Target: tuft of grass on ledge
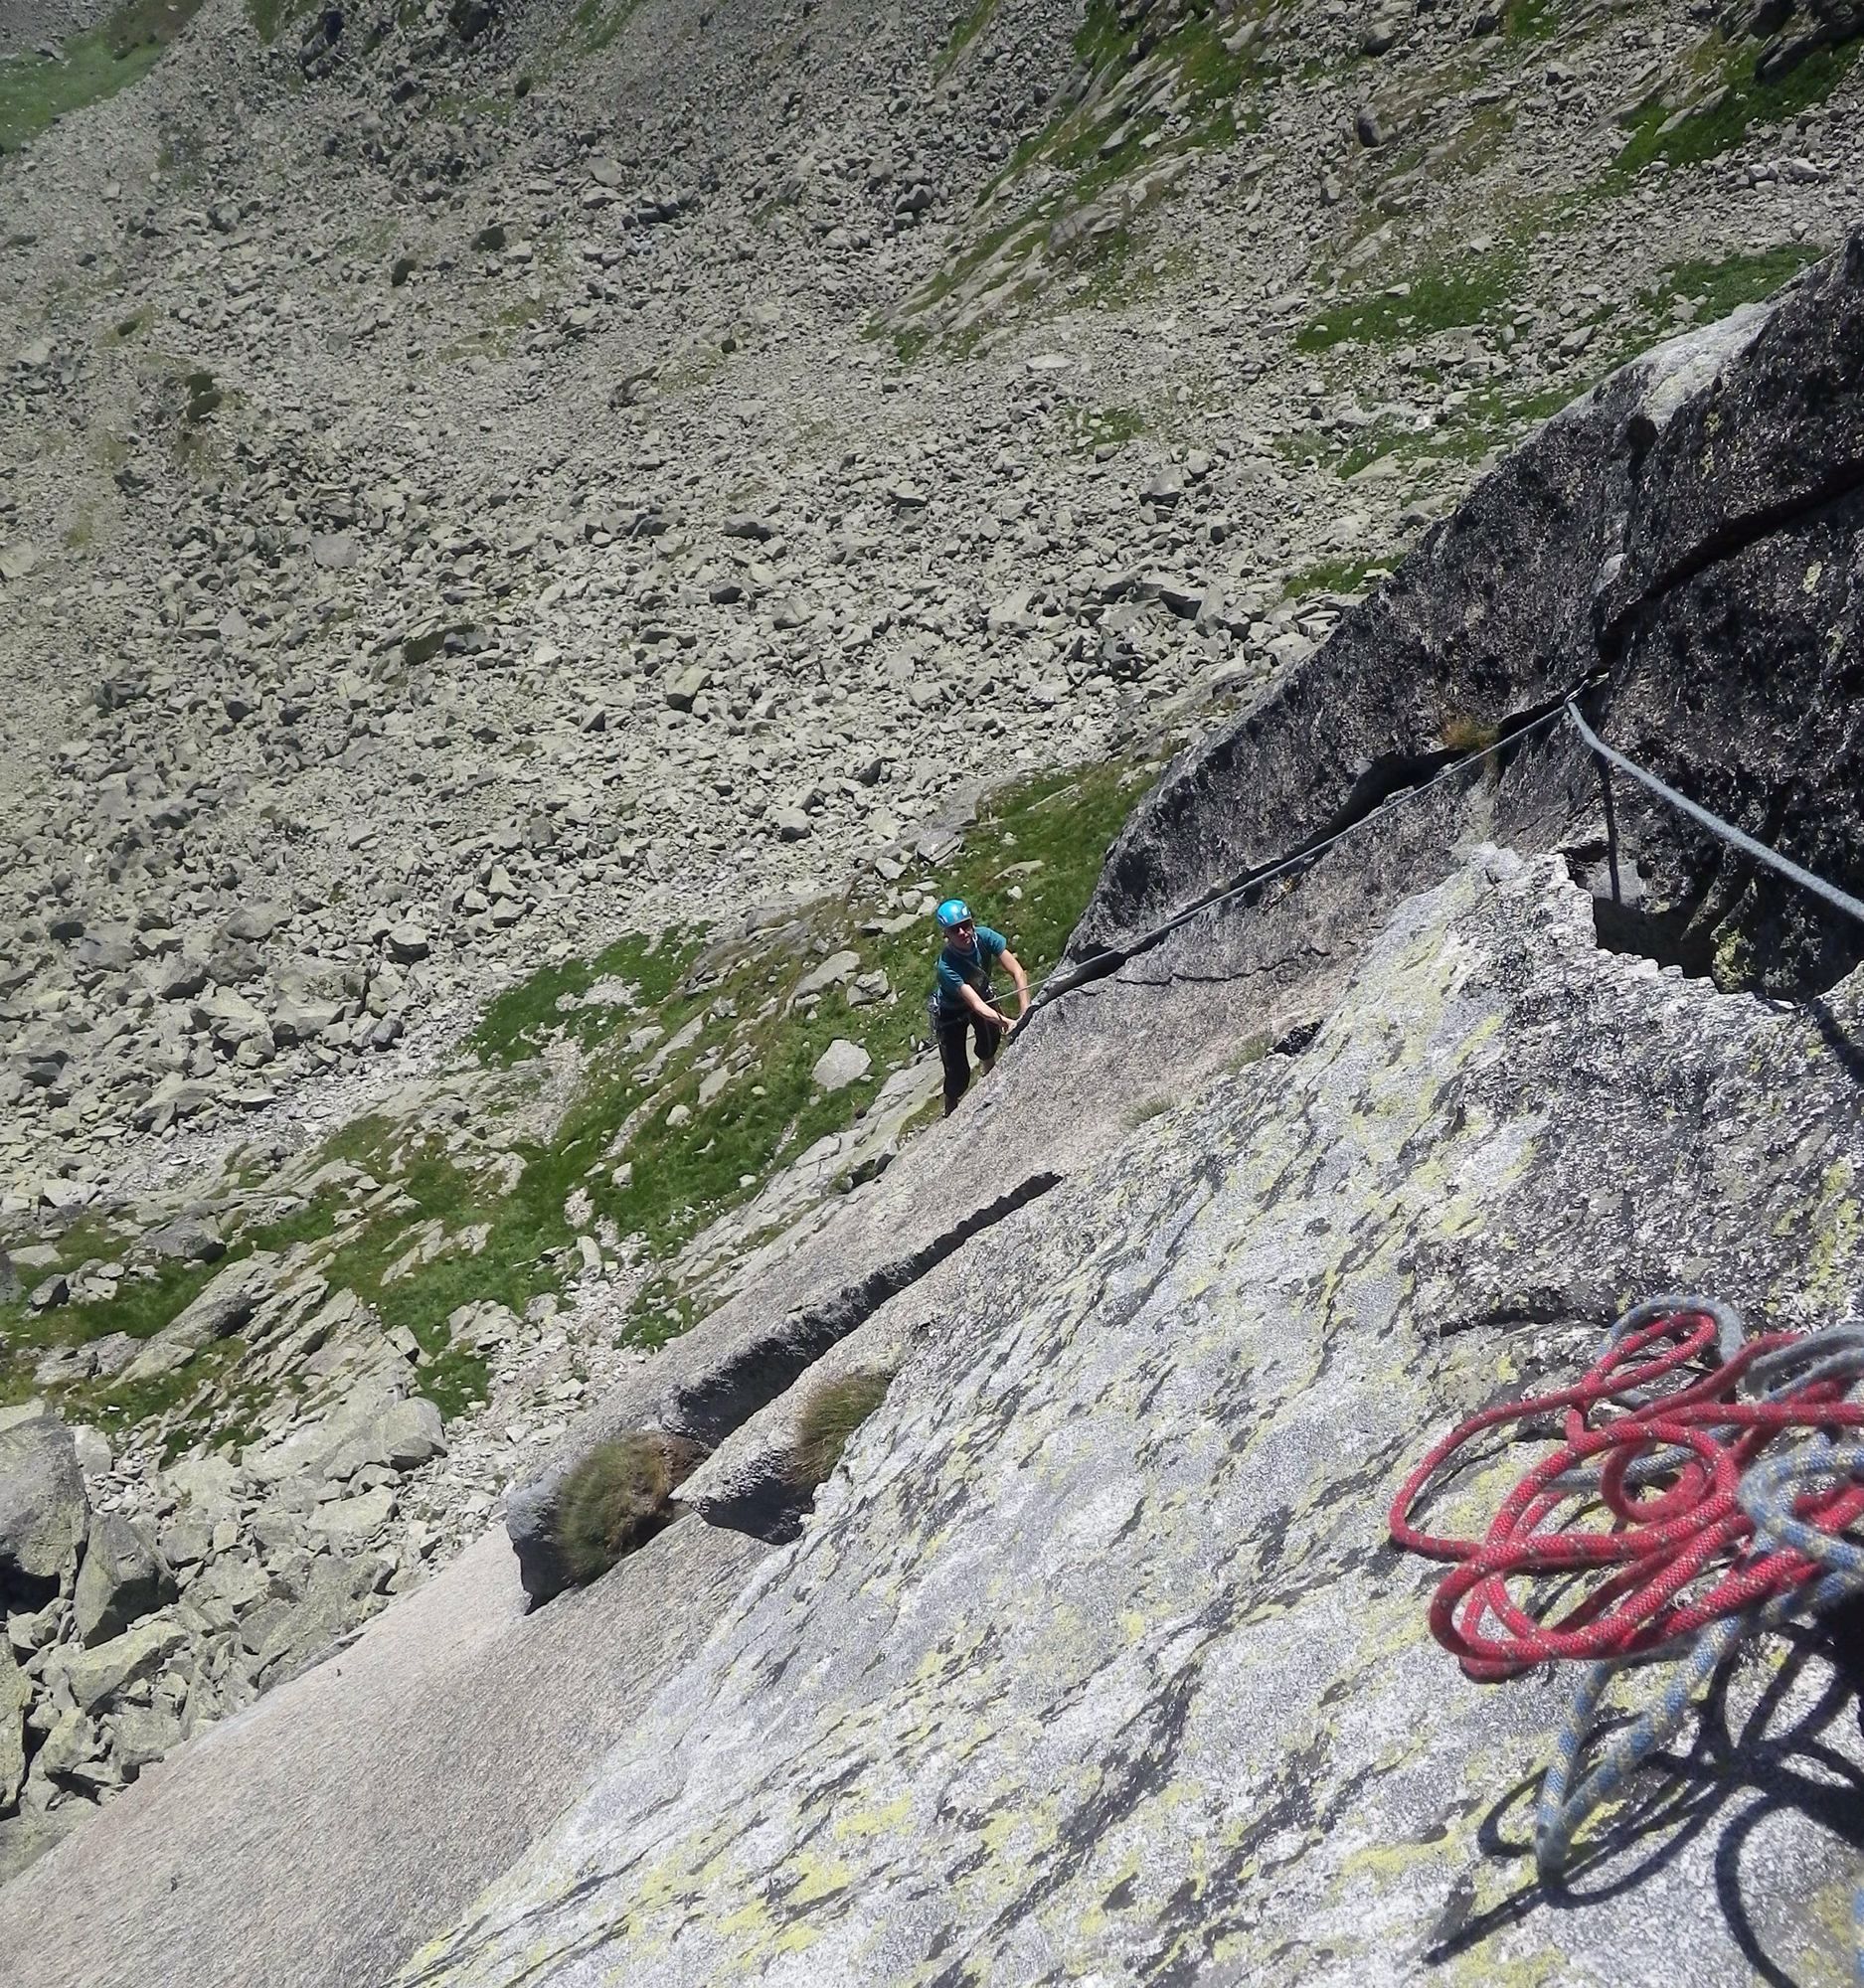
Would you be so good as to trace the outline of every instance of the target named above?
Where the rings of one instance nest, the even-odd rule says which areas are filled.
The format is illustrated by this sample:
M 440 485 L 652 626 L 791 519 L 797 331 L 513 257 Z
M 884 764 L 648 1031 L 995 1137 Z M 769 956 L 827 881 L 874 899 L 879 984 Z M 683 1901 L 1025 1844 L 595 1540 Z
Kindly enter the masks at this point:
M 672 1521 L 672 1494 L 704 1453 L 700 1446 L 657 1430 L 630 1431 L 591 1449 L 572 1469 L 559 1492 L 553 1529 L 557 1546 L 576 1583 L 585 1584 L 598 1577 Z
M 817 1385 L 804 1400 L 800 1415 L 796 1446 L 791 1461 L 791 1480 L 800 1488 L 816 1488 L 832 1474 L 861 1423 L 881 1406 L 896 1375 L 892 1372 L 859 1372 Z

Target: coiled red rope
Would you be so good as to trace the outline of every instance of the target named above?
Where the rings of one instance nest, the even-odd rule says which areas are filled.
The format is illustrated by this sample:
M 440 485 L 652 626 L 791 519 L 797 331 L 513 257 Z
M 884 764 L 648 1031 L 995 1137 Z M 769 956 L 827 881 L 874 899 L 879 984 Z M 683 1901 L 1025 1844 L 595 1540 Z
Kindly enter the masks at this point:
M 1396 1545 L 1452 1566 L 1430 1604 L 1431 1630 L 1475 1681 L 1499 1681 L 1547 1659 L 1632 1659 L 1665 1653 L 1709 1625 L 1788 1594 L 1817 1579 L 1822 1563 L 1789 1546 L 1761 1543 L 1736 1491 L 1753 1464 L 1779 1437 L 1864 1428 L 1864 1404 L 1844 1399 L 1858 1377 L 1854 1360 L 1822 1373 L 1832 1334 L 1773 1333 L 1741 1344 L 1739 1320 L 1712 1301 L 1663 1298 L 1628 1313 L 1588 1374 L 1577 1385 L 1471 1414 L 1439 1441 L 1412 1472 L 1391 1507 L 1389 1526 Z M 1414 1510 L 1469 1443 L 1490 1429 L 1558 1417 L 1559 1440 L 1518 1479 L 1480 1539 L 1430 1532 L 1413 1523 Z M 1864 1512 L 1864 1484 L 1844 1476 L 1796 1495 L 1792 1515 L 1824 1535 L 1838 1535 Z M 1797 1374 L 1783 1386 L 1762 1389 L 1779 1374 Z

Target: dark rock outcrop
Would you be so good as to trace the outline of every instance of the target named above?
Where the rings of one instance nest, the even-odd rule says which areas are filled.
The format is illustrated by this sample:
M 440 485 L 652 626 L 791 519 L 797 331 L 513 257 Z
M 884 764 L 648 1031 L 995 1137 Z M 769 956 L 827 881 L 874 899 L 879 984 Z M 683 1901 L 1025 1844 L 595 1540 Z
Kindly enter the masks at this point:
M 1755 307 L 1634 362 L 1555 420 L 1429 535 L 1380 594 L 1348 613 L 1324 648 L 1226 733 L 1183 755 L 1127 825 L 1070 949 L 1075 962 L 1127 951 L 1185 907 L 1333 834 L 1441 769 L 1475 739 L 1519 730 L 1578 690 L 1604 737 L 1696 799 L 1855 892 L 1864 889 L 1864 821 L 1858 812 L 1860 640 L 1856 538 L 1864 522 L 1864 235 L 1770 307 Z M 1646 795 L 1616 795 L 1620 859 L 1637 870 L 1651 941 L 1724 981 L 1785 993 L 1817 991 L 1864 957 L 1864 933 L 1773 877 L 1757 875 Z M 1410 845 L 1412 859 L 1386 880 L 1370 854 L 1335 916 L 1308 917 L 1310 937 L 1343 931 L 1455 862 L 1453 822 L 1520 847 L 1604 841 L 1597 772 L 1569 734 L 1498 755 L 1499 780 L 1464 782 L 1452 807 L 1412 811 L 1357 847 Z

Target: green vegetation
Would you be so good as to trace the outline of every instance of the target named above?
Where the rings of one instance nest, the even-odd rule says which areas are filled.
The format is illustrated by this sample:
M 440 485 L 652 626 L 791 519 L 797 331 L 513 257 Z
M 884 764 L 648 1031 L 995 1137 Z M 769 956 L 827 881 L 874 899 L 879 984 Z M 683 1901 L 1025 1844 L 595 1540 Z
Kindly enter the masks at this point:
M 631 935 L 593 958 L 545 968 L 496 997 L 487 1008 L 470 1042 L 475 1055 L 488 1067 L 508 1067 L 538 1055 L 548 1034 L 567 1032 L 587 1045 L 593 1044 L 612 1021 L 613 1009 L 599 1004 L 565 1011 L 565 1002 L 577 1003 L 597 983 L 621 983 L 634 990 L 626 1008 L 658 1008 L 670 995 L 691 966 L 703 940 L 703 932 L 676 930 L 647 938 Z
M 1667 296 L 1681 295 L 1697 303 L 1697 318 L 1711 322 L 1745 304 L 1769 297 L 1825 252 L 1816 242 L 1782 244 L 1765 250 L 1735 254 L 1719 260 L 1696 260 L 1672 266 L 1644 300 L 1654 309 Z
M 1091 449 L 1108 444 L 1117 446 L 1142 435 L 1146 428 L 1144 416 L 1137 409 L 1116 406 L 1098 410 L 1071 408 L 1064 411 L 1062 416 L 1077 447 Z
M 1517 257 L 1500 249 L 1426 268 L 1410 281 L 1336 303 L 1309 320 L 1295 336 L 1295 350 L 1305 353 L 1319 352 L 1350 341 L 1397 344 L 1455 327 L 1480 324 L 1498 316 L 1509 301 L 1519 272 Z
M 1257 1035 L 1245 1039 L 1234 1054 L 1225 1062 L 1224 1068 L 1227 1073 L 1234 1075 L 1263 1061 L 1270 1053 L 1272 1046 L 1270 1038 L 1266 1035 Z
M 1090 282 L 1070 289 L 1071 302 L 1091 307 L 1126 292 L 1121 284 L 1146 266 L 1135 257 L 1142 209 L 1170 196 L 1170 188 L 1154 181 L 1143 199 L 1103 200 L 1129 178 L 1194 149 L 1226 146 L 1264 121 L 1253 87 L 1275 71 L 1248 41 L 1235 52 L 1226 44 L 1271 12 L 1271 0 L 1248 0 L 1243 12 L 1219 19 L 1214 9 L 1195 8 L 1152 49 L 1140 20 L 1121 26 L 1117 0 L 1092 0 L 1075 44 L 1083 65 L 1081 85 L 1043 128 L 1024 139 L 979 194 L 975 233 L 960 253 L 909 302 L 892 335 L 904 361 L 910 362 L 935 338 L 963 338 L 966 334 L 942 332 L 936 321 L 939 304 L 1001 258 L 1004 272 L 988 293 L 992 311 L 1033 302 L 1044 289 L 1043 261 L 1065 274 L 1087 273 Z M 1179 94 L 1170 131 L 1154 90 L 1144 103 L 1120 85 L 1143 48 L 1176 71 Z M 1032 167 L 1047 168 L 1045 191 L 1018 204 L 1011 195 L 1017 180 Z M 1090 209 L 1112 227 L 1082 227 Z M 966 330 L 972 343 L 982 329 L 975 321 Z
M 144 1340 L 166 1325 L 226 1267 L 258 1250 L 302 1249 L 293 1266 L 361 1299 L 421 1348 L 420 1387 L 449 1416 L 487 1393 L 487 1364 L 472 1345 L 454 1342 L 448 1320 L 460 1307 L 491 1300 L 518 1312 L 562 1288 L 581 1261 L 577 1238 L 611 1229 L 664 1260 L 708 1221 L 757 1194 L 773 1170 L 859 1115 L 923 1035 L 929 937 L 920 920 L 889 933 L 889 905 L 874 879 L 806 908 L 780 928 L 722 943 L 690 928 L 623 940 L 589 959 L 547 966 L 488 1005 L 470 1048 L 485 1073 L 509 1072 L 556 1041 L 580 1051 L 576 1092 L 555 1125 L 516 1138 L 498 1116 L 498 1083 L 521 1093 L 523 1074 L 495 1080 L 451 1144 L 436 1125 L 366 1117 L 343 1128 L 307 1158 L 302 1179 L 336 1161 L 348 1163 L 295 1205 L 254 1212 L 218 1263 L 125 1268 L 111 1296 L 32 1315 L 23 1298 L 0 1308 L 0 1403 L 28 1396 L 44 1352 L 123 1331 Z M 1093 887 L 1104 850 L 1152 769 L 1120 762 L 1036 778 L 983 804 L 977 825 L 942 871 L 1007 930 L 1032 975 L 1054 963 Z M 155 1382 L 73 1381 L 53 1389 L 73 1411 L 114 1427 L 156 1413 L 168 1418 L 172 1443 L 230 1440 L 253 1420 L 230 1339 Z M 665 1274 L 650 1278 L 635 1305 L 630 1336 L 656 1343 L 692 1323 L 694 1302 Z M 852 1007 L 841 983 L 799 998 L 799 982 L 842 949 L 859 954 L 858 974 L 885 976 L 886 992 Z M 100 1222 L 76 1225 L 58 1244 L 61 1270 L 122 1262 L 127 1244 Z M 861 1043 L 873 1061 L 867 1076 L 831 1094 L 813 1083 L 813 1065 L 837 1036 Z
M 1125 1116 L 1125 1123 L 1131 1129 L 1137 1129 L 1170 1111 L 1175 1101 L 1167 1097 L 1158 1097 L 1143 1101 L 1129 1108 Z
M 1496 745 L 1500 737 L 1499 729 L 1492 723 L 1466 714 L 1456 714 L 1446 719 L 1440 726 L 1439 735 L 1445 749 L 1456 754 L 1467 754 L 1486 749 Z
M 1561 0 L 1509 0 L 1503 14 L 1502 26 L 1504 37 L 1511 42 L 1533 42 L 1547 40 L 1557 34 L 1562 25 Z
M 318 0 L 245 0 L 248 17 L 262 41 L 269 45 L 276 40 L 285 27 L 302 18 L 313 10 Z
M 0 153 L 17 151 L 63 115 L 114 93 L 145 76 L 198 11 L 202 0 L 126 0 L 99 27 L 67 40 L 60 59 L 31 55 L 0 63 Z
M 573 1467 L 559 1493 L 554 1539 L 575 1581 L 583 1585 L 598 1577 L 671 1521 L 671 1493 L 690 1471 L 699 1454 L 697 1447 L 655 1431 L 631 1431 L 592 1449 Z
M 1349 594 L 1359 591 L 1374 573 L 1383 578 L 1388 569 L 1372 561 L 1343 559 L 1318 563 L 1289 578 L 1283 584 L 1283 599 L 1298 600 L 1319 593 Z
M 988 23 L 996 9 L 997 0 L 973 0 L 973 4 L 957 24 L 947 45 L 935 68 L 936 74 L 941 77 L 949 71 Z
M 213 1264 L 171 1261 L 123 1271 L 111 1296 L 33 1313 L 24 1298 L 0 1306 L 0 1406 L 22 1401 L 41 1391 L 33 1378 L 39 1361 L 50 1351 L 79 1348 L 119 1332 L 141 1341 L 150 1339 L 188 1306 L 222 1270 L 260 1249 L 279 1251 L 329 1235 L 338 1217 L 335 1206 L 313 1202 L 249 1228 Z M 229 1339 L 204 1350 L 182 1368 L 151 1382 L 129 1383 L 105 1375 L 52 1389 L 68 1411 L 113 1429 L 170 1408 L 209 1383 L 239 1354 L 239 1343 Z M 25 1276 L 28 1290 L 55 1273 L 72 1277 L 87 1264 L 121 1264 L 126 1244 L 106 1229 L 86 1220 L 58 1239 L 58 1265 Z
M 613 44 L 639 4 L 639 0 L 581 0 L 574 17 L 582 35 L 584 49 L 590 53 L 598 53 Z
M 1753 77 L 1753 43 L 1724 41 L 1717 30 L 1703 46 L 1699 65 L 1720 81 L 1696 103 L 1677 114 L 1658 99 L 1641 104 L 1626 120 L 1632 133 L 1614 161 L 1614 173 L 1627 176 L 1652 163 L 1674 166 L 1693 165 L 1734 148 L 1753 125 L 1779 122 L 1830 97 L 1864 48 L 1862 41 L 1815 52 L 1787 73 L 1763 83 Z
M 858 1427 L 884 1401 L 895 1375 L 891 1372 L 857 1373 L 817 1385 L 806 1398 L 800 1412 L 797 1442 L 791 1465 L 792 1481 L 803 1489 L 818 1486 L 832 1474 Z

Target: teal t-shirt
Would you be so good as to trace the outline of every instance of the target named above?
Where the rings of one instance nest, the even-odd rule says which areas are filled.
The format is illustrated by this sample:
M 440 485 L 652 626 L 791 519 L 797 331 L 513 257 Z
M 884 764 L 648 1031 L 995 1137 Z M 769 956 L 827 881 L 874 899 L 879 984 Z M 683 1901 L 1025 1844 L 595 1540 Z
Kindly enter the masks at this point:
M 991 988 L 991 970 L 999 956 L 1007 949 L 1007 940 L 1000 932 L 979 923 L 975 928 L 973 945 L 967 951 L 948 941 L 937 956 L 933 1003 L 939 1014 L 949 1016 L 967 1012 L 960 990 L 967 984 L 988 1001 Z

